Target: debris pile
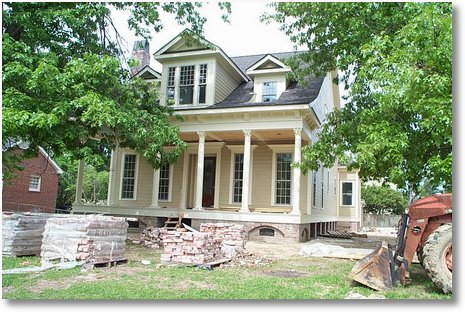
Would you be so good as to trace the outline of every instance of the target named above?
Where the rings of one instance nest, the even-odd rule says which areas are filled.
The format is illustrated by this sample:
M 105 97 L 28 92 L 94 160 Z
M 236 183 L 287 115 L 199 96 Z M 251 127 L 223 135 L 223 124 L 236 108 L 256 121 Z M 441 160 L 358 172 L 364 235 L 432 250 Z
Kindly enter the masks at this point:
M 261 265 L 267 265 L 273 262 L 272 261 L 272 260 L 267 258 L 264 256 L 258 256 L 250 252 L 248 252 L 244 250 L 245 251 L 239 252 L 238 252 L 234 258 L 232 258 L 230 262 L 225 263 L 221 264 L 221 267 L 233 267 L 244 266 L 251 267 Z
M 21 213 L 5 214 L 2 214 L 2 255 L 15 256 L 39 255 L 41 250 L 43 234 L 47 219 L 53 216 L 52 214 L 34 213 Z
M 164 251 L 160 259 L 163 262 L 173 262 L 187 264 L 204 264 L 218 260 L 224 257 L 221 249 L 222 243 L 221 239 L 210 233 L 194 232 L 188 232 L 185 228 L 180 228 L 173 231 L 169 231 L 164 229 L 161 230 L 162 240 Z
M 125 242 L 127 234 L 128 223 L 123 218 L 90 215 L 88 216 L 76 216 L 64 218 L 49 218 L 46 223 L 42 242 L 41 255 L 43 263 L 55 260 L 68 261 L 81 261 L 92 264 L 96 264 L 121 261 L 126 260 L 125 255 Z
M 245 247 L 246 237 L 246 233 L 243 225 L 236 224 L 232 223 L 201 223 L 200 228 L 200 232 L 205 233 L 210 233 L 222 240 L 222 250 L 224 255 L 228 257 L 232 257 L 236 256 L 236 253 L 240 253 L 244 251 Z

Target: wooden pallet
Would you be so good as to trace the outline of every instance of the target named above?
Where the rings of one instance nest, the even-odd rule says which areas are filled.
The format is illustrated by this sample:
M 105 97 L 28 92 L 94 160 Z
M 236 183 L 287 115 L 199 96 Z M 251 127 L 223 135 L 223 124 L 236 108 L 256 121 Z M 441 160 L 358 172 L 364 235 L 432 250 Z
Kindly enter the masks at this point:
M 320 235 L 318 236 L 337 238 L 343 238 L 348 239 L 353 238 L 353 235 L 351 233 L 335 230 L 330 230 L 325 233 L 318 234 Z
M 83 264 L 83 268 L 87 269 L 91 269 L 105 267 L 109 268 L 117 265 L 125 264 L 129 261 L 126 259 L 120 259 L 118 260 L 106 261 L 91 263 L 87 263 Z

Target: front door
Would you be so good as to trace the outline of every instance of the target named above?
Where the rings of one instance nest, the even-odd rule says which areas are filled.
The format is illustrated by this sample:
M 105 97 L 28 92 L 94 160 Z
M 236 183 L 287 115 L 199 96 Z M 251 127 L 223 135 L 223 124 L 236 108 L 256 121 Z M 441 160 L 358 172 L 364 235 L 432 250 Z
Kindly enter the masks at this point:
M 215 185 L 216 163 L 216 157 L 204 157 L 204 167 L 203 184 L 203 188 L 202 207 L 213 207 L 214 203 Z

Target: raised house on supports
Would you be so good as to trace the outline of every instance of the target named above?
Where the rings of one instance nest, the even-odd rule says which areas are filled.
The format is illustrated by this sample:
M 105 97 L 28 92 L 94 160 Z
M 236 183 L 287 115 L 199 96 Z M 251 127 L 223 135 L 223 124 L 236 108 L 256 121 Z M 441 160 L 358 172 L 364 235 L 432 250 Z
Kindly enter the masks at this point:
M 152 80 L 159 80 L 162 106 L 168 98 L 174 99 L 176 114 L 183 116 L 183 121 L 173 119 L 188 147 L 174 165 L 166 165 L 155 171 L 145 159 L 133 151 L 124 148 L 112 152 L 109 192 L 106 206 L 82 205 L 79 182 L 82 178 L 82 169 L 79 173 L 76 201 L 72 209 L 76 213 L 103 213 L 111 215 L 138 217 L 144 223 L 160 226 L 169 218 L 182 217 L 184 222 L 197 229 L 202 222 L 232 222 L 245 225 L 249 240 L 282 241 L 304 241 L 321 233 L 338 228 L 357 230 L 361 221 L 360 180 L 356 171 L 349 172 L 346 167 L 338 164 L 305 175 L 290 164 L 301 161 L 301 147 L 317 140 L 319 130 L 329 112 L 340 107 L 339 88 L 333 83 L 334 73 L 311 78 L 305 86 L 289 79 L 287 74 L 292 70 L 282 61 L 296 52 L 229 57 L 217 46 L 203 39 L 195 45 L 189 44 L 181 33 L 155 53 L 153 58 L 162 64 L 162 74 L 145 65 L 136 75 Z M 141 59 L 148 60 L 149 53 L 147 44 L 138 44 L 138 55 L 146 53 Z

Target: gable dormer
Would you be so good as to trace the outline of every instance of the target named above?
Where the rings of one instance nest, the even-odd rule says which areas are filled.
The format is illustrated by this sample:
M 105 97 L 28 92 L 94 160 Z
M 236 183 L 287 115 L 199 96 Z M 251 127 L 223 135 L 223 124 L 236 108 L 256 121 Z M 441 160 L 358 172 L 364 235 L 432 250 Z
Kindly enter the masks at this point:
M 286 75 L 292 70 L 277 58 L 270 54 L 268 54 L 247 69 L 246 74 L 254 79 L 254 84 L 255 102 L 271 102 L 279 98 L 286 89 L 289 83 L 286 77 Z
M 166 103 L 170 98 L 174 103 L 175 108 L 187 108 L 212 105 L 221 101 L 240 84 L 249 80 L 248 78 L 226 54 L 217 46 L 203 38 L 197 36 L 189 30 L 185 30 L 160 49 L 154 54 L 154 58 L 163 65 L 161 83 L 161 102 Z
M 160 81 L 161 77 L 161 74 L 156 71 L 148 65 L 146 65 L 132 76 L 137 77 L 143 79 L 148 82 L 156 82 Z

